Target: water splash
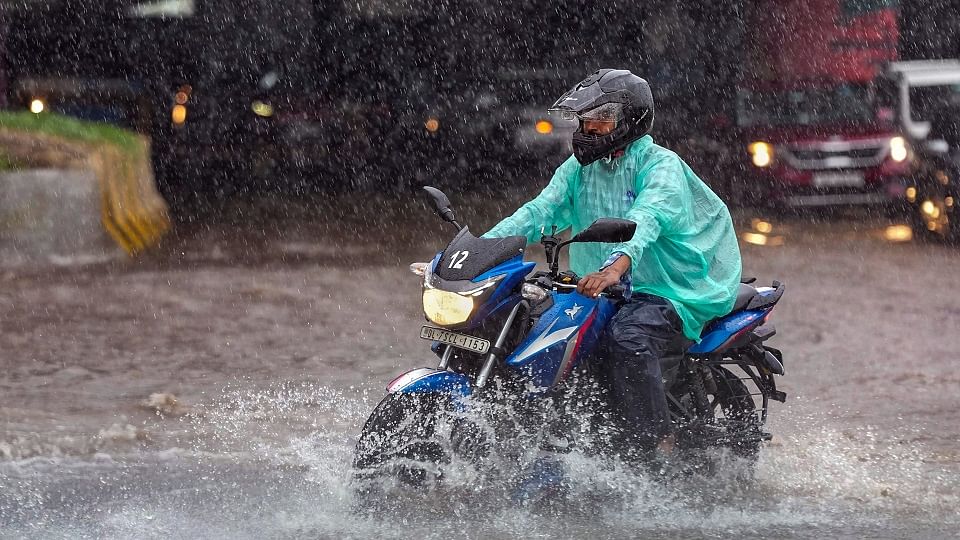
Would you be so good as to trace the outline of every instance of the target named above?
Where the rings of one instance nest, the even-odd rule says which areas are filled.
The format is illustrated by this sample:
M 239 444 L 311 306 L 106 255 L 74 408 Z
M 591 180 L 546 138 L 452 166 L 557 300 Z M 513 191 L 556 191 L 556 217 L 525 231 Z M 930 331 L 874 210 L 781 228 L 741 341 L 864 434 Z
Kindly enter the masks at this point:
M 748 465 L 732 456 L 722 456 L 718 474 L 663 477 L 575 451 L 556 456 L 563 469 L 564 496 L 556 505 L 517 505 L 506 481 L 491 482 L 456 458 L 445 466 L 442 484 L 425 490 L 393 489 L 390 507 L 378 513 L 361 513 L 350 469 L 356 437 L 382 391 L 363 388 L 334 389 L 313 383 L 286 383 L 260 389 L 228 388 L 190 414 L 197 436 L 192 448 L 124 458 L 101 457 L 97 460 L 36 459 L 1 464 L 0 536 L 157 537 L 188 533 L 200 537 L 230 537 L 407 538 L 565 536 L 575 538 L 620 538 L 626 532 L 647 537 L 740 535 L 746 537 L 793 536 L 947 536 L 958 530 L 956 476 L 928 462 L 922 445 L 891 445 L 869 428 L 847 431 L 833 428 L 825 418 L 798 418 L 781 420 L 781 435 L 764 449 L 752 475 L 744 474 Z M 532 449 L 511 462 L 497 464 L 516 473 L 540 455 Z

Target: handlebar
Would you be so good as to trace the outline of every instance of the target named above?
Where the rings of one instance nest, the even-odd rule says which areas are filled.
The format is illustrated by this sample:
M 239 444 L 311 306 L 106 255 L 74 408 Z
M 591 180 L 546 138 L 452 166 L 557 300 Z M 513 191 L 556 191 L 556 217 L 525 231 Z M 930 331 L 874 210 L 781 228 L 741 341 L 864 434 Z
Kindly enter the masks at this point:
M 604 294 L 609 297 L 617 299 L 624 299 L 625 289 L 623 285 L 618 284 L 606 288 L 602 294 Z
M 606 288 L 600 295 L 603 296 L 614 299 L 624 299 L 625 288 L 621 285 L 617 284 Z M 554 283 L 553 286 L 562 289 L 568 289 L 572 290 L 577 288 L 577 284 L 573 283 L 569 284 L 559 283 Z

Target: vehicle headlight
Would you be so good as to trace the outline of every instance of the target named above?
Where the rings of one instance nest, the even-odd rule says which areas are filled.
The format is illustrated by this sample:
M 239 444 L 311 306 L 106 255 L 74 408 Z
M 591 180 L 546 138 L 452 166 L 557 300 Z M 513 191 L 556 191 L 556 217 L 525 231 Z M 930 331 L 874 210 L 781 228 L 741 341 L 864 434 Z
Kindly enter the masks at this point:
M 454 292 L 431 288 L 425 288 L 423 292 L 423 307 L 425 315 L 430 321 L 443 326 L 458 324 L 467 321 L 474 307 L 473 299 Z
M 34 98 L 31 102 L 29 108 L 31 112 L 35 114 L 39 114 L 43 112 L 45 108 L 45 104 L 43 100 L 39 98 Z
M 546 120 L 541 120 L 535 123 L 535 129 L 539 134 L 546 135 L 552 133 L 553 129 L 553 125 L 550 121 Z
M 889 145 L 890 147 L 890 155 L 893 160 L 897 162 L 902 162 L 908 158 L 908 149 L 906 140 L 902 137 L 897 136 L 890 139 Z
M 267 118 L 273 116 L 274 112 L 273 106 L 268 103 L 258 100 L 254 100 L 251 105 L 251 109 L 254 114 L 260 117 Z
M 177 104 L 172 107 L 171 113 L 171 119 L 172 123 L 176 125 L 180 125 L 184 124 L 187 118 L 187 107 L 184 105 Z
M 748 150 L 752 157 L 753 164 L 758 167 L 766 167 L 772 162 L 773 152 L 772 146 L 765 142 L 758 141 L 753 143 L 748 146 Z

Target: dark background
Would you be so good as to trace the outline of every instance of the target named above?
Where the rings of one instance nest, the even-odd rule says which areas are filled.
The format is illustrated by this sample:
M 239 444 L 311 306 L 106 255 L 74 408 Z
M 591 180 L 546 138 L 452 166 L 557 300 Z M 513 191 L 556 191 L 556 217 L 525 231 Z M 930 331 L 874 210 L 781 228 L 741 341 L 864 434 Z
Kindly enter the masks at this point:
M 528 167 L 545 156 L 519 156 L 507 145 L 516 116 L 503 105 L 546 108 L 561 92 L 600 66 L 625 66 L 652 81 L 658 105 L 657 140 L 673 148 L 695 134 L 722 141 L 732 122 L 736 80 L 750 76 L 746 50 L 765 0 L 613 2 L 545 1 L 492 2 L 406 1 L 326 2 L 314 0 L 194 0 L 194 17 L 131 18 L 131 0 L 68 0 L 45 2 L 4 1 L 0 37 L 6 52 L 0 75 L 0 93 L 11 108 L 23 106 L 12 90 L 17 80 L 39 76 L 123 80 L 147 105 L 149 122 L 132 126 L 154 137 L 158 180 L 190 192 L 204 185 L 230 186 L 263 164 L 292 163 L 293 186 L 323 188 L 342 183 L 330 171 L 341 172 L 362 187 L 364 175 L 405 177 L 448 176 L 454 171 L 484 178 L 509 176 L 504 170 Z M 960 0 L 908 0 L 899 2 L 900 59 L 960 57 Z M 322 133 L 295 158 L 283 153 L 294 144 L 280 140 L 276 126 L 255 125 L 245 112 L 260 76 L 272 69 L 283 75 L 274 97 L 319 126 Z M 174 91 L 185 82 L 219 96 L 217 110 L 197 108 L 194 117 L 216 124 L 185 139 L 169 130 L 169 103 Z M 437 112 L 465 123 L 445 139 L 423 135 L 422 119 Z M 898 4 L 889 0 L 843 0 L 844 13 Z M 500 104 L 483 111 L 478 104 L 495 95 Z M 279 187 L 279 175 L 271 175 L 260 187 Z M 191 149 L 187 156 L 173 153 L 183 146 Z M 212 183 L 206 177 L 226 176 Z

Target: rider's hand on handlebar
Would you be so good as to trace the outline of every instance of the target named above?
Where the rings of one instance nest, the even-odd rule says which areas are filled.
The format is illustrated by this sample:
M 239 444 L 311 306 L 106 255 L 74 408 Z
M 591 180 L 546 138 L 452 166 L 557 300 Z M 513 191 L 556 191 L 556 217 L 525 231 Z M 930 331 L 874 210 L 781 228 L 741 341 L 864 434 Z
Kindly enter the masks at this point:
M 580 280 L 577 287 L 577 291 L 587 297 L 595 298 L 608 287 L 619 284 L 620 280 L 620 275 L 613 267 L 609 267 L 602 271 L 592 273 L 585 276 Z

